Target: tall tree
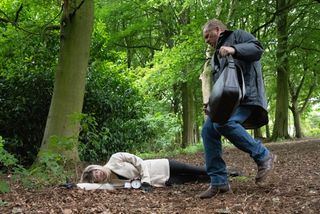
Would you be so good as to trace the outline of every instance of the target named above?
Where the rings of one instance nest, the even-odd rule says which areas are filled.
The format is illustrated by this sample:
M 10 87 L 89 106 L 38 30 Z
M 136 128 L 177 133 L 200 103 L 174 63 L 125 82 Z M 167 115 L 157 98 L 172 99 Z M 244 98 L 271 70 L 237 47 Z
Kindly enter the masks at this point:
M 79 161 L 76 139 L 77 140 L 79 133 L 79 121 L 74 118 L 77 114 L 82 113 L 82 109 L 84 94 L 86 77 L 89 55 L 91 36 L 93 24 L 93 20 L 94 0 L 64 0 L 61 22 L 60 47 L 59 59 L 55 79 L 54 89 L 47 121 L 39 155 L 43 151 L 50 151 L 64 153 L 66 160 Z M 67 151 L 63 148 L 53 145 L 50 139 L 54 136 L 61 138 L 72 138 L 74 141 L 71 151 Z
M 277 25 L 277 38 L 278 42 L 277 53 L 277 90 L 276 105 L 275 122 L 273 132 L 272 139 L 285 138 L 289 138 L 288 127 L 288 113 L 289 101 L 288 86 L 289 72 L 288 49 L 288 17 L 289 9 L 288 0 L 277 0 L 276 3 L 277 7 L 277 11 L 281 11 L 278 16 L 276 21 Z
M 291 19 L 292 24 L 289 41 L 290 41 L 290 69 L 292 70 L 289 81 L 290 103 L 289 109 L 292 111 L 295 133 L 294 131 L 295 137 L 300 138 L 304 136 L 302 122 L 302 118 L 305 118 L 309 112 L 311 101 L 315 99 L 317 86 L 317 66 L 319 63 L 318 57 L 320 52 L 319 41 L 319 20 L 314 18 L 318 16 L 318 12 L 320 8 L 320 4 L 313 1 L 300 1 L 296 6 L 297 9 L 291 12 L 293 19 Z
M 300 120 L 301 115 L 304 111 L 305 110 L 316 87 L 316 82 L 317 76 L 314 70 L 312 73 L 314 78 L 311 84 L 307 85 L 309 86 L 308 91 L 305 97 L 299 99 L 302 99 L 301 105 L 299 105 L 299 101 L 298 98 L 301 97 L 300 94 L 302 90 L 302 88 L 305 83 L 307 73 L 305 73 L 310 71 L 305 67 L 305 72 L 302 77 L 297 86 L 295 88 L 295 83 L 290 81 L 289 84 L 290 93 L 291 97 L 291 104 L 289 107 L 292 112 L 294 123 L 295 131 L 295 135 L 298 139 L 304 136 L 303 131 L 301 125 L 301 118 Z

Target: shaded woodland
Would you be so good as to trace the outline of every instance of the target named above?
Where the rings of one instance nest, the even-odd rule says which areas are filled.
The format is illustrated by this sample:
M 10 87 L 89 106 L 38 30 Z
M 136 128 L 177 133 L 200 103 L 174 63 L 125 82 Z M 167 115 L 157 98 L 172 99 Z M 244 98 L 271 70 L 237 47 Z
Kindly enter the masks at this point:
M 0 8 L 0 167 L 5 176 L 11 173 L 24 177 L 39 175 L 41 179 L 36 182 L 43 184 L 65 182 L 66 171 L 73 172 L 71 177 L 78 178 L 74 172 L 80 162 L 104 162 L 113 152 L 124 151 L 141 154 L 150 153 L 161 154 L 184 149 L 201 142 L 200 132 L 204 117 L 202 109 L 206 93 L 212 88 L 209 58 L 213 52 L 204 42 L 202 36 L 202 26 L 209 19 L 216 18 L 225 22 L 230 29 L 242 29 L 252 33 L 261 41 L 265 50 L 262 59 L 264 79 L 266 84 L 270 121 L 267 126 L 251 131 L 252 135 L 265 141 L 278 141 L 320 136 L 319 102 L 320 98 L 319 76 L 320 48 L 320 2 L 313 0 L 256 0 L 252 1 L 194 0 L 189 1 L 143 0 L 49 0 L 42 4 L 35 0 L 1 0 Z M 8 192 L 9 186 L 6 181 L 0 181 L 0 192 Z M 31 179 L 25 183 L 35 182 Z

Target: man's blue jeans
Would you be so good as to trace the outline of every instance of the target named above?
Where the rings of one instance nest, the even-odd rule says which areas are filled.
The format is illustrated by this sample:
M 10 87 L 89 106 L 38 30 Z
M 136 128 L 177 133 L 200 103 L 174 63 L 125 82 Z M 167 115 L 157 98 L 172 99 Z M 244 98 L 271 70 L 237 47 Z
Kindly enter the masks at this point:
M 222 157 L 222 151 L 221 136 L 225 137 L 234 145 L 241 150 L 249 154 L 257 163 L 264 160 L 268 158 L 269 152 L 267 148 L 259 141 L 254 139 L 245 129 L 241 124 L 251 115 L 253 106 L 239 106 L 234 113 L 226 123 L 222 124 L 212 123 L 209 117 L 205 121 L 202 131 L 202 137 L 204 146 L 205 154 L 206 168 L 207 172 L 211 179 L 211 186 L 219 186 L 228 184 L 228 179 L 227 174 L 226 165 Z

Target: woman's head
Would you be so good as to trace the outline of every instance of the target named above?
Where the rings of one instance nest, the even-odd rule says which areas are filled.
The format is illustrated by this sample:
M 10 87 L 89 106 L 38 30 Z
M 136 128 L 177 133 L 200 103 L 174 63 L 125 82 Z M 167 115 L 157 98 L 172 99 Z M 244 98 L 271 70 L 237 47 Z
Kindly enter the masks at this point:
M 107 168 L 99 165 L 88 165 L 84 170 L 81 176 L 80 182 L 85 183 L 97 183 L 106 182 L 110 182 L 111 177 L 111 173 L 110 169 Z

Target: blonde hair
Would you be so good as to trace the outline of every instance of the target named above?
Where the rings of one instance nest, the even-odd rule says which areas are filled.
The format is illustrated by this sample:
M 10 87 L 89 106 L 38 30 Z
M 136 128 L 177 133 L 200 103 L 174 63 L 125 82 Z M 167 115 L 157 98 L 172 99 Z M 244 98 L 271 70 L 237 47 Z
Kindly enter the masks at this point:
M 96 170 L 100 170 L 104 172 L 106 176 L 106 178 L 102 181 L 105 182 L 110 182 L 111 180 L 111 175 L 112 173 L 110 169 L 106 167 L 99 165 L 88 165 L 84 170 L 81 176 L 80 181 L 82 183 L 95 183 L 95 180 L 93 175 L 93 171 Z

